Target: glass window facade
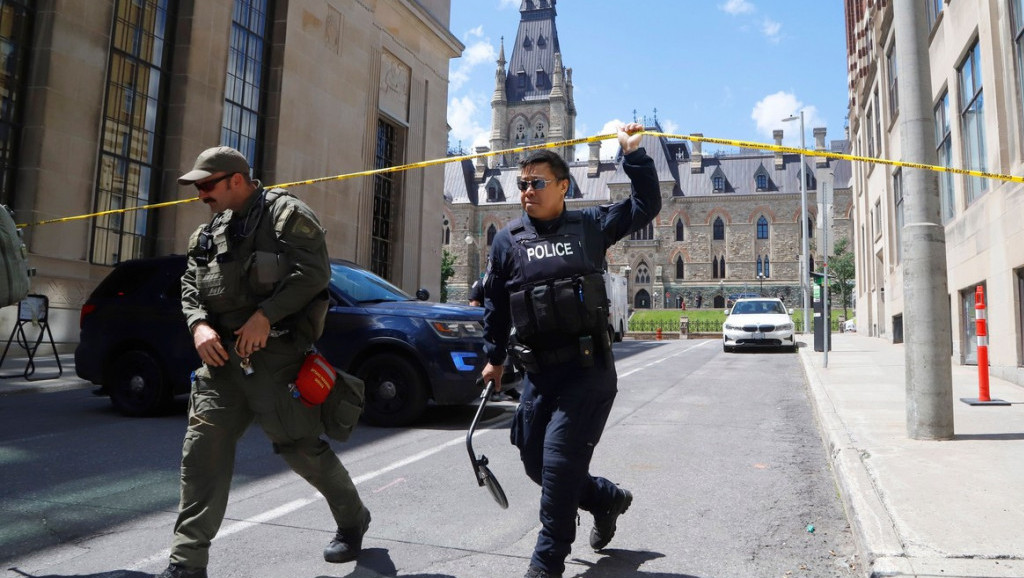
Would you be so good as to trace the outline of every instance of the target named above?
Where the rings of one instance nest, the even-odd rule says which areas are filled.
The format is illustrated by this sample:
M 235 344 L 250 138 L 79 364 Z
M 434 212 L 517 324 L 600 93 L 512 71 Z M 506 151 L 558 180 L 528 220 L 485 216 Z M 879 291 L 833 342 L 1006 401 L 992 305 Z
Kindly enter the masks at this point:
M 95 211 L 128 209 L 158 202 L 161 147 L 165 137 L 163 124 L 167 106 L 166 87 L 169 80 L 171 46 L 170 35 L 175 3 L 171 0 L 117 0 L 110 48 L 105 101 L 103 113 Z M 149 255 L 155 234 L 152 216 L 149 211 L 131 211 L 94 218 L 91 262 L 99 264 L 112 265 L 125 260 Z
M 965 165 L 968 169 L 982 172 L 986 171 L 985 152 L 984 107 L 982 77 L 980 66 L 980 45 L 976 42 L 958 69 L 958 76 L 962 106 L 960 111 Z M 980 177 L 967 177 L 966 197 L 968 205 L 979 197 L 988 187 L 987 179 Z
M 253 170 L 253 176 L 258 178 L 261 165 L 259 155 L 262 149 L 263 126 L 261 121 L 265 99 L 265 81 L 267 77 L 269 40 L 268 35 L 269 23 L 268 0 L 235 0 L 234 5 L 225 88 L 225 102 L 222 128 L 221 143 L 235 148 L 244 154 Z
M 943 166 L 952 167 L 952 139 L 950 126 L 949 103 L 949 92 L 944 92 L 935 107 L 935 123 L 938 163 Z M 938 179 L 941 207 L 941 216 L 944 223 L 952 220 L 955 215 L 955 203 L 953 177 L 953 173 L 943 172 L 938 175 Z
M 386 172 L 374 175 L 374 189 L 371 243 L 371 271 L 385 279 L 391 280 L 393 258 L 392 249 L 395 242 L 394 234 L 397 229 L 395 225 L 396 206 L 401 194 L 401 183 L 399 173 Z M 379 169 L 401 164 L 401 131 L 397 126 L 379 118 L 378 122 L 374 168 Z
M 13 201 L 14 179 L 17 169 L 16 163 L 18 141 L 20 137 L 24 96 L 25 66 L 30 45 L 29 40 L 34 3 L 27 0 L 0 0 L 0 127 L 0 203 L 11 205 Z
M 905 222 L 902 174 L 901 170 L 897 169 L 893 174 L 893 191 L 895 224 L 895 262 L 901 262 L 902 238 L 902 228 Z

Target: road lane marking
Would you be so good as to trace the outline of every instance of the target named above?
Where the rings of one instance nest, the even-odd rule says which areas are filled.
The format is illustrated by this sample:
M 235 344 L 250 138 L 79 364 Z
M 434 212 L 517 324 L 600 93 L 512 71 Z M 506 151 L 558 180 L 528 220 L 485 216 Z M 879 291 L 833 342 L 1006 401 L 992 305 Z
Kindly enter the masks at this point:
M 647 369 L 665 361 L 683 354 L 712 342 L 712 340 L 705 340 L 698 344 L 688 348 L 679 351 L 675 353 L 655 360 L 618 375 L 618 378 L 621 379 L 640 371 Z
M 315 502 L 325 498 L 317 491 L 313 496 L 292 501 L 252 517 L 229 524 L 219 531 L 214 541 L 260 524 L 283 517 Z M 352 478 L 354 484 L 359 485 L 394 470 L 425 459 L 448 448 L 465 442 L 465 435 L 458 437 L 433 448 L 423 451 L 374 471 Z M 129 570 L 139 570 L 162 560 L 168 560 L 170 555 L 170 547 L 158 553 L 130 565 Z M 492 431 L 493 427 L 478 429 L 475 433 L 474 438 Z

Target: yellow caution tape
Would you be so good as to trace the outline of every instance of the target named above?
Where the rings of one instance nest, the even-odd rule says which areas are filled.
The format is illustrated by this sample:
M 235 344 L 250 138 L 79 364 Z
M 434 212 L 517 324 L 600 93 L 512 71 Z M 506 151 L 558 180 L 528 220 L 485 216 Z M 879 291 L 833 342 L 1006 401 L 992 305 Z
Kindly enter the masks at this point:
M 1024 177 L 941 166 L 854 155 L 824 150 L 811 150 L 764 143 L 690 135 L 673 134 L 654 131 L 642 131 L 645 135 L 759 150 L 796 154 L 857 162 L 863 162 L 957 174 L 1020 183 L 1024 183 Z M 401 165 L 272 185 L 266 188 L 287 188 L 411 170 L 486 157 L 544 149 L 573 146 L 617 138 L 617 134 L 613 133 L 555 142 L 524 146 L 494 151 L 435 159 Z M 66 222 L 141 210 L 156 209 L 197 201 L 197 197 L 134 207 L 111 210 L 17 225 L 22 228 Z

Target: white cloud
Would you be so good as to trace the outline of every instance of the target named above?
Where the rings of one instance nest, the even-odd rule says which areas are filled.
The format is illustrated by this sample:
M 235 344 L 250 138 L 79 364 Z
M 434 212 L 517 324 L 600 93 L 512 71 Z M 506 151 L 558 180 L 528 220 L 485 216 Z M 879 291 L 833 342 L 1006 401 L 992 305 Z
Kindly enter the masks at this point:
M 480 65 L 490 62 L 497 62 L 497 53 L 487 38 L 468 45 L 460 58 L 452 62 L 453 67 L 449 73 L 450 90 L 457 91 L 468 81 L 473 70 Z M 467 36 L 481 35 L 483 30 L 479 27 L 470 31 Z
M 668 134 L 679 134 L 679 127 L 678 123 L 668 119 L 663 120 L 659 121 L 661 125 L 662 131 Z
M 813 137 L 807 136 L 812 134 L 813 128 L 825 126 L 825 121 L 819 116 L 816 106 L 803 104 L 794 94 L 782 91 L 766 96 L 755 104 L 750 117 L 756 122 L 758 132 L 768 144 L 773 144 L 772 132 L 776 129 L 782 129 L 784 133 L 784 145 L 797 148 L 800 144 L 800 121 L 785 122 L 781 119 L 794 115 L 799 115 L 801 108 L 804 112 L 805 147 L 813 148 Z
M 727 2 L 719 6 L 720 9 L 730 14 L 735 15 L 754 12 L 756 9 L 753 4 L 746 0 L 727 0 Z
M 765 18 L 761 25 L 761 30 L 771 43 L 779 43 L 781 31 L 782 24 L 769 18 Z
M 448 110 L 448 123 L 451 128 L 450 136 L 451 140 L 451 146 L 456 147 L 461 143 L 462 148 L 472 153 L 475 146 L 485 146 L 489 144 L 490 130 L 481 125 L 477 117 L 480 108 L 470 95 L 463 97 L 455 97 L 450 100 Z
M 600 159 L 613 159 L 619 150 L 619 146 L 617 138 L 612 138 L 601 141 Z M 597 134 L 602 135 L 616 133 L 620 127 L 627 124 L 619 119 L 615 119 L 605 123 L 601 130 Z

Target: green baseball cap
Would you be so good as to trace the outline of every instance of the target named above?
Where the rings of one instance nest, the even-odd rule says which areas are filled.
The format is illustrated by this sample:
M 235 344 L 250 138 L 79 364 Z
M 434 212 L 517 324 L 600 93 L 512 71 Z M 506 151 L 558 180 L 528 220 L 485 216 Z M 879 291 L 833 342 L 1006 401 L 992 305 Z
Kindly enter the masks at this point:
M 207 149 L 198 156 L 192 170 L 178 178 L 179 185 L 190 185 L 207 178 L 217 173 L 242 173 L 247 179 L 250 175 L 250 166 L 244 155 L 234 148 L 225 146 L 219 146 Z

